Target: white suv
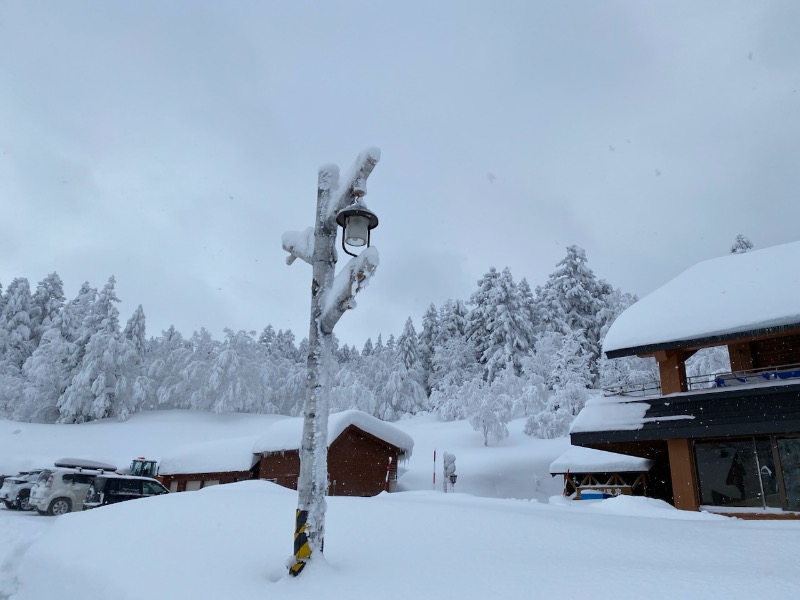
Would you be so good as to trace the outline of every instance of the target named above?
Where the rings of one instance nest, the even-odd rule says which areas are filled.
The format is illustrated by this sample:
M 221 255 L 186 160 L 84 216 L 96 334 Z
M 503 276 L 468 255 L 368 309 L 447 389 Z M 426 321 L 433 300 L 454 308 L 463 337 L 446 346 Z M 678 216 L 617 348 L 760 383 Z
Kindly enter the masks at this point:
M 21 472 L 19 475 L 6 477 L 0 490 L 0 499 L 8 509 L 29 510 L 33 508 L 29 503 L 29 497 L 32 489 L 38 480 L 45 480 L 52 470 L 38 469 L 37 470 Z
M 39 514 L 58 515 L 80 510 L 89 487 L 97 475 L 114 471 L 116 467 L 105 465 L 101 468 L 99 463 L 89 463 L 93 468 L 82 468 L 77 461 L 58 461 L 55 466 L 62 467 L 54 470 L 45 482 L 40 482 L 31 489 L 30 502 L 31 507 L 36 509 Z

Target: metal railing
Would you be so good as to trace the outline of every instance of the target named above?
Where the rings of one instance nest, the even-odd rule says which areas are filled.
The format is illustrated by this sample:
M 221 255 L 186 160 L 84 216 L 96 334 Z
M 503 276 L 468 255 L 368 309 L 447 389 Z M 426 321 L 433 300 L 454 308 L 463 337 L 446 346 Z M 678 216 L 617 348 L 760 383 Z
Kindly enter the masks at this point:
M 800 363 L 795 363 L 764 368 L 727 372 L 722 371 L 713 373 L 687 376 L 687 390 L 692 391 L 723 388 L 755 384 L 766 384 L 784 380 L 800 379 Z M 660 383 L 657 380 L 638 384 L 625 384 L 603 387 L 604 396 L 618 396 L 637 397 L 658 396 L 662 394 Z

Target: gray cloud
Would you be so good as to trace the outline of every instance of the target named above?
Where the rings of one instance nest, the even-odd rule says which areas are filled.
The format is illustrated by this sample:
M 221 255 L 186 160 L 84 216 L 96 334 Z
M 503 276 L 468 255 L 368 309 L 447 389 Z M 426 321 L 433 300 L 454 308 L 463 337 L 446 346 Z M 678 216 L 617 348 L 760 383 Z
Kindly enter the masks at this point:
M 11 0 L 0 11 L 0 263 L 0 283 L 22 275 L 35 282 L 56 269 L 73 296 L 84 279 L 99 287 L 115 273 L 124 319 L 142 302 L 152 335 L 174 323 L 187 336 L 204 325 L 218 336 L 223 329 L 291 328 L 300 339 L 307 332 L 309 272 L 305 265 L 285 266 L 280 234 L 312 225 L 318 166 L 335 161 L 345 170 L 361 149 L 378 144 L 384 155 L 369 181 L 368 204 L 382 219 L 373 241 L 383 254 L 376 278 L 336 329 L 341 340 L 361 346 L 367 336 L 398 334 L 409 315 L 418 327 L 426 306 L 453 297 L 466 298 L 487 268 L 509 266 L 516 278 L 540 285 L 571 243 L 584 246 L 596 275 L 642 296 L 695 262 L 725 253 L 737 233 L 747 233 L 758 248 L 795 240 L 800 184 L 795 172 L 800 156 L 800 39 L 793 33 L 800 9 L 792 3 L 773 4 L 685 2 L 664 4 L 500 2 L 405 3 L 391 6 L 360 2 L 136 2 L 27 3 Z

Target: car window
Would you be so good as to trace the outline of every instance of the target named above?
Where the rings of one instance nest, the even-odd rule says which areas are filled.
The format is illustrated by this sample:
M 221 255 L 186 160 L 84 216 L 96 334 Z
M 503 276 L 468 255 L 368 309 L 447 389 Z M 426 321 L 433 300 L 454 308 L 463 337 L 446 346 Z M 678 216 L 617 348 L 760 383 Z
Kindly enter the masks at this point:
M 70 486 L 73 482 L 74 475 L 72 474 L 64 474 L 62 477 L 62 482 L 65 484 L 69 484 Z
M 89 484 L 93 482 L 96 476 L 95 475 L 81 474 L 74 474 L 74 482 L 77 484 Z
M 163 486 L 155 482 L 143 481 L 142 483 L 143 487 L 143 491 L 145 495 L 156 495 L 166 493 L 167 491 Z
M 122 479 L 117 481 L 118 485 L 117 492 L 122 495 L 141 495 L 141 480 L 130 480 Z

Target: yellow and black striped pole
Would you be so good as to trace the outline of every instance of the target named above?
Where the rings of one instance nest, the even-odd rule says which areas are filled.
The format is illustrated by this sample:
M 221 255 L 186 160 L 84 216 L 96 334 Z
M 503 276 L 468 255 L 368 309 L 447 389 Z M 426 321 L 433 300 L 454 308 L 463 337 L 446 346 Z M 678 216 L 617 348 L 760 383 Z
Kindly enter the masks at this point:
M 296 522 L 294 538 L 294 552 L 295 564 L 289 567 L 289 571 L 292 576 L 297 576 L 304 568 L 307 560 L 311 555 L 311 550 L 306 533 L 307 525 L 308 511 L 298 509 L 296 512 Z

